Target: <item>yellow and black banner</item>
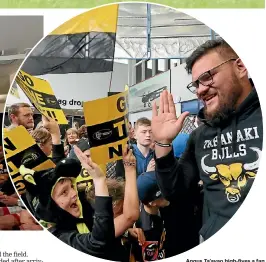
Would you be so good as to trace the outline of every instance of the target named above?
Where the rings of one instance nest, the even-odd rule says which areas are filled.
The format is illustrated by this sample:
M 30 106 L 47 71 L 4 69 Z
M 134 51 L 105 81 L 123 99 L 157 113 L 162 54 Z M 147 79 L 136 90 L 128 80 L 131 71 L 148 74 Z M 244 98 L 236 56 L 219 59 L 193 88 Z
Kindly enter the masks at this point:
M 33 75 L 56 74 L 79 73 L 104 72 L 111 71 L 113 70 L 113 62 L 116 38 L 118 8 L 118 4 L 113 4 L 88 11 L 77 16 L 71 19 L 60 26 L 43 39 L 39 44 L 32 52 L 23 65 L 22 69 L 27 72 Z
M 50 85 L 47 81 L 30 75 L 21 70 L 20 70 L 16 78 L 16 82 L 24 92 L 27 96 L 31 102 L 38 111 L 45 116 L 48 116 L 56 120 L 60 124 L 69 124 L 58 102 Z
M 28 168 L 38 171 L 44 170 L 56 167 L 52 160 L 48 159 L 48 158 L 42 151 L 28 132 L 23 126 L 19 126 L 9 131 L 4 133 L 4 147 L 5 155 L 10 175 L 19 193 L 21 194 L 25 192 L 25 184 L 23 179 L 19 172 L 19 169 L 22 163 Z
M 93 161 L 98 164 L 106 164 L 113 161 L 117 160 L 122 159 L 122 151 L 128 140 L 128 91 L 115 95 L 93 101 L 83 102 L 84 110 L 85 122 L 87 126 L 88 135 L 90 146 L 91 153 Z

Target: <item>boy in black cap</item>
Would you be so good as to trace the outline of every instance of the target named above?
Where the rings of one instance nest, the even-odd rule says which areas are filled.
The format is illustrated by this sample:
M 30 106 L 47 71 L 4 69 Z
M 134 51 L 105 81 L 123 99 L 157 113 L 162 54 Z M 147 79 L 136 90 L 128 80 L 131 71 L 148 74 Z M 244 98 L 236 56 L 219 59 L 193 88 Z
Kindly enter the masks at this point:
M 151 261 L 161 259 L 165 257 L 163 245 L 165 238 L 165 234 L 164 223 L 162 218 L 160 214 L 160 208 L 166 207 L 170 204 L 167 200 L 163 198 L 162 194 L 157 184 L 154 170 L 142 174 L 137 178 L 137 183 L 139 198 L 141 202 L 140 211 L 140 215 L 139 220 L 135 223 L 136 228 L 140 228 L 144 231 L 145 241 L 141 242 L 142 248 L 138 245 L 133 245 L 133 252 L 135 256 L 136 261 Z M 132 235 L 134 235 L 134 229 L 128 231 Z
M 73 159 L 65 159 L 60 161 L 57 165 L 55 169 L 46 170 L 45 172 L 35 172 L 21 165 L 20 172 L 27 183 L 27 189 L 33 194 L 37 196 L 39 201 L 45 209 L 47 215 L 44 213 L 41 218 L 45 220 L 49 216 L 49 224 L 52 225 L 49 230 L 58 238 L 69 245 L 85 253 L 98 257 L 108 259 L 111 257 L 110 248 L 115 239 L 112 204 L 112 199 L 109 195 L 105 176 L 99 167 L 76 146 L 75 152 L 80 162 Z M 92 177 L 95 187 L 95 209 L 93 225 L 91 232 L 89 231 L 86 219 L 83 218 L 82 206 L 78 197 L 78 193 L 76 187 L 75 179 L 79 174 L 81 170 L 81 165 L 89 171 Z

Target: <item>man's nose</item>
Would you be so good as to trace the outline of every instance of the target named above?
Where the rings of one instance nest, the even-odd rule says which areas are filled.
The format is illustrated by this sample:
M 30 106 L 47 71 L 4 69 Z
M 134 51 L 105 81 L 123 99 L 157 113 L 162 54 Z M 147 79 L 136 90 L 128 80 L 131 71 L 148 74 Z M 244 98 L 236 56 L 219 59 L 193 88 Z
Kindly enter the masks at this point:
M 201 84 L 200 82 L 196 92 L 197 96 L 200 97 L 207 93 L 210 87 L 211 86 L 206 86 Z

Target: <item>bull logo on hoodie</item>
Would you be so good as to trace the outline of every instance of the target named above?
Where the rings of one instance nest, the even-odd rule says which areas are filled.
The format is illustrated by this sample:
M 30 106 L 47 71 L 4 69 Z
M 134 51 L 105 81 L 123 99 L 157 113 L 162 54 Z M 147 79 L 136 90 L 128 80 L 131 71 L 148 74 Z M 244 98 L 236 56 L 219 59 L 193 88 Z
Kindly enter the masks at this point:
M 248 179 L 255 178 L 256 174 L 255 171 L 258 169 L 261 152 L 260 148 L 253 147 L 249 148 L 256 153 L 257 155 L 257 160 L 251 163 L 241 164 L 243 163 L 233 163 L 229 165 L 219 164 L 214 167 L 207 166 L 203 161 L 210 155 L 205 155 L 201 160 L 201 166 L 203 171 L 208 175 L 210 175 L 210 179 L 215 180 L 220 180 L 225 187 L 225 192 L 227 199 L 230 203 L 234 203 L 238 202 L 241 196 L 241 189 L 247 185 Z

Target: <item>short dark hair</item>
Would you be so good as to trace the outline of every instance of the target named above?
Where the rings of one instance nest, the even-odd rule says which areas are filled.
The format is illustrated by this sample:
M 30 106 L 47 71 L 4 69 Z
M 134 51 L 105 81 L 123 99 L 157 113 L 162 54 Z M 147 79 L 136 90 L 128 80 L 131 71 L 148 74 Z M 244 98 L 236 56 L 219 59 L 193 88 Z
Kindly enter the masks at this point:
M 239 57 L 238 56 L 234 50 L 232 48 L 225 40 L 221 38 L 217 38 L 217 39 L 207 41 L 201 45 L 195 50 L 193 52 L 186 60 L 186 69 L 189 74 L 191 74 L 193 65 L 195 64 L 195 62 L 203 56 L 212 51 L 216 52 L 221 56 L 226 59 L 235 58 Z
M 8 116 L 10 121 L 11 121 L 11 117 L 10 119 L 11 114 L 15 114 L 13 115 L 17 116 L 19 112 L 19 109 L 25 107 L 30 108 L 30 105 L 26 103 L 14 103 L 16 104 L 12 104 L 9 109 L 8 112 Z

